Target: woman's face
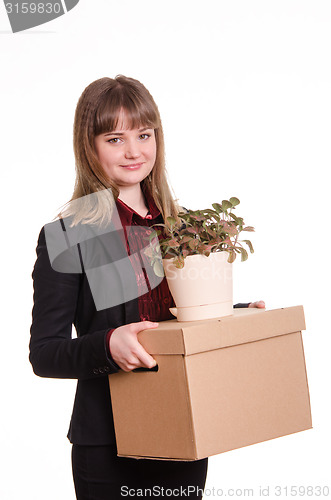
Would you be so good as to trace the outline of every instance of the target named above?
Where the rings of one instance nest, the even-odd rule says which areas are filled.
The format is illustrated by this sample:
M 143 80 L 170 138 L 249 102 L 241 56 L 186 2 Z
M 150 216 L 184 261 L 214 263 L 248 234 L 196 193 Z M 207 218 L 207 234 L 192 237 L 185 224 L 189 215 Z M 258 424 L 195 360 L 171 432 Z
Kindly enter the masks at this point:
M 121 112 L 116 130 L 101 134 L 95 137 L 95 147 L 98 158 L 107 176 L 120 187 L 137 185 L 138 186 L 142 180 L 146 178 L 151 171 L 155 163 L 156 157 L 156 143 L 154 129 L 142 126 L 141 128 L 129 129 L 125 113 Z

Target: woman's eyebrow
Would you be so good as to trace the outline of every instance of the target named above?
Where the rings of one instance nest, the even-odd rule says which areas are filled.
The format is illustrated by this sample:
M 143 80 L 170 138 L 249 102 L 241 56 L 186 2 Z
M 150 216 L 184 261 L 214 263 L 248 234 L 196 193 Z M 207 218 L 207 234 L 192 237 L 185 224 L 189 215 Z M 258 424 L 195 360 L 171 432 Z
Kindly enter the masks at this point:
M 121 132 L 114 131 L 106 133 L 105 132 L 104 136 L 116 135 L 120 136 L 124 135 L 124 132 Z M 141 129 L 139 129 L 140 134 L 141 133 L 147 130 L 151 130 L 153 128 L 151 127 L 145 127 Z
M 106 133 L 104 135 L 106 138 L 106 136 L 115 135 L 125 135 L 121 132 L 114 131 Z
M 147 130 L 152 130 L 152 127 L 145 127 L 141 129 L 140 128 L 139 132 L 143 132 Z

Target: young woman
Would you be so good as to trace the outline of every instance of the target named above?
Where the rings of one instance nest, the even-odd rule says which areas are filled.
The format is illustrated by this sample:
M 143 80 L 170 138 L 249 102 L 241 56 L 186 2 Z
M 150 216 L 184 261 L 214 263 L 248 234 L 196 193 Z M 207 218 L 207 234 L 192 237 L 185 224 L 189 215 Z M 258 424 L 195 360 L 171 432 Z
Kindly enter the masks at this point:
M 80 97 L 76 110 L 74 126 L 74 149 L 76 161 L 76 182 L 72 198 L 56 220 L 42 228 L 38 239 L 37 258 L 32 275 L 34 282 L 34 302 L 30 346 L 30 358 L 35 374 L 44 377 L 70 378 L 79 379 L 68 436 L 72 445 L 72 465 L 77 500 L 100 500 L 119 499 L 130 494 L 131 498 L 140 497 L 147 487 L 155 496 L 160 496 L 161 488 L 173 494 L 167 498 L 184 497 L 201 498 L 207 471 L 207 459 L 190 462 L 123 458 L 117 457 L 111 403 L 107 376 L 120 370 L 128 371 L 141 367 L 152 368 L 156 363 L 138 341 L 137 334 L 142 330 L 157 327 L 157 322 L 173 318 L 169 310 L 174 304 L 165 279 L 154 286 L 148 285 L 146 274 L 137 257 L 146 243 L 141 236 L 142 227 L 148 234 L 150 226 L 163 222 L 169 214 L 176 218 L 179 208 L 171 194 L 166 176 L 162 125 L 156 104 L 147 89 L 137 80 L 118 75 L 115 79 L 103 78 L 90 84 Z M 98 274 L 99 266 L 127 258 L 125 266 L 135 281 L 118 276 L 113 280 Z M 236 306 L 264 307 L 263 301 Z M 77 333 L 77 339 L 71 336 L 73 323 Z

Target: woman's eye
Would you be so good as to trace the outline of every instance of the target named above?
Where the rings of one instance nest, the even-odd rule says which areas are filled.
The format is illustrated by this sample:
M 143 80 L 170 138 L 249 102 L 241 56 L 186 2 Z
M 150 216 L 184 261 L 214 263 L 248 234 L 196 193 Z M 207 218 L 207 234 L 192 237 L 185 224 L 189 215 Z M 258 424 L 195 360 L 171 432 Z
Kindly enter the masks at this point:
M 118 138 L 112 138 L 107 141 L 108 142 L 112 144 L 116 144 L 121 140 Z
M 142 134 L 138 137 L 140 137 L 140 139 L 145 140 L 149 138 L 150 136 L 150 134 Z

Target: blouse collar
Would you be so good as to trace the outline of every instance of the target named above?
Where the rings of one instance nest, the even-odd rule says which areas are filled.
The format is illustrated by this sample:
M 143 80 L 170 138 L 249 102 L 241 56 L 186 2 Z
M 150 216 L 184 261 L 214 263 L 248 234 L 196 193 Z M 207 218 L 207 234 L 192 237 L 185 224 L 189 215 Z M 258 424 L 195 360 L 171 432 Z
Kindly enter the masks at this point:
M 160 211 L 156 205 L 154 199 L 150 194 L 147 189 L 144 194 L 148 211 L 147 216 L 143 217 L 121 200 L 118 198 L 116 202 L 117 207 L 123 226 L 131 226 L 134 218 L 138 222 L 145 219 L 152 220 L 156 218 L 160 215 Z

